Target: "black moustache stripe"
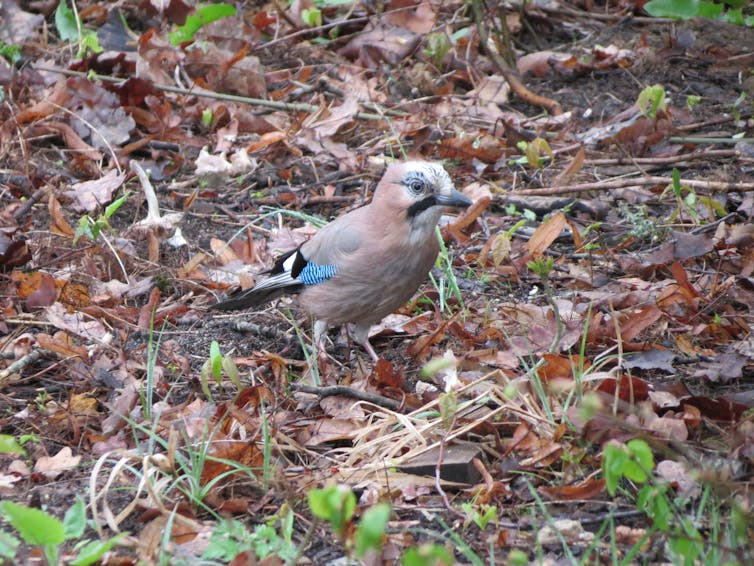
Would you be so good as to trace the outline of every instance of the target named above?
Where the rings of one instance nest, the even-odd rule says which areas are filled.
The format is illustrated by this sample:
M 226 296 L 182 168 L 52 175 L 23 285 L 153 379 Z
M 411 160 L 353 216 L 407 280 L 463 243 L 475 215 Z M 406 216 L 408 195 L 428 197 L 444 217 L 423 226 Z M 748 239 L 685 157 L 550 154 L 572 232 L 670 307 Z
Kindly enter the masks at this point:
M 408 218 L 413 218 L 425 210 L 434 206 L 437 205 L 437 201 L 434 195 L 430 195 L 419 201 L 412 204 L 408 209 Z

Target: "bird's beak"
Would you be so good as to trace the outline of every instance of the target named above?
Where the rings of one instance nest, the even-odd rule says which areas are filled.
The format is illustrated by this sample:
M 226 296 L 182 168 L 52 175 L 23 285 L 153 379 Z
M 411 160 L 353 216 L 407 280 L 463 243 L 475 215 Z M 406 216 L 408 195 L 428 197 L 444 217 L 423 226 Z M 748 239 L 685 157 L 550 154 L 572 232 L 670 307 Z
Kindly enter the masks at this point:
M 472 200 L 454 189 L 453 189 L 449 195 L 436 195 L 436 200 L 437 204 L 445 206 L 460 207 L 465 208 L 473 204 Z

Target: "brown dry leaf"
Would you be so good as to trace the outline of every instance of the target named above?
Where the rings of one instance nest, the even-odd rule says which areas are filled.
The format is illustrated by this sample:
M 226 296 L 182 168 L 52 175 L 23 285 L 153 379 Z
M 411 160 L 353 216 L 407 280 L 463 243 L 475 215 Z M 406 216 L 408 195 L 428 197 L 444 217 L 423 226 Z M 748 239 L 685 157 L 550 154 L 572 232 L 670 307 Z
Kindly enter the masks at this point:
M 524 77 L 528 72 L 537 77 L 544 77 L 552 69 L 554 65 L 558 65 L 561 69 L 565 67 L 567 62 L 576 61 L 575 57 L 571 54 L 546 50 L 526 54 L 516 59 L 516 65 L 519 72 Z
M 537 228 L 525 246 L 526 250 L 535 258 L 541 256 L 545 251 L 561 234 L 567 224 L 566 217 L 562 212 L 558 212 L 547 219 Z
M 71 333 L 85 340 L 98 344 L 107 343 L 111 339 L 111 335 L 100 321 L 93 320 L 80 312 L 69 313 L 65 311 L 65 307 L 59 303 L 55 303 L 45 309 L 45 319 L 57 328 Z
M 246 147 L 246 152 L 251 153 L 265 149 L 274 144 L 277 143 L 286 141 L 288 137 L 285 131 L 274 131 L 272 132 L 268 132 L 260 136 L 259 139 L 253 142 Z
M 97 399 L 92 393 L 85 393 L 81 394 L 73 394 L 70 399 L 70 404 L 68 408 L 71 414 L 78 416 L 94 416 L 99 414 L 98 408 L 99 404 Z
M 642 539 L 646 538 L 641 547 L 642 551 L 646 549 L 652 542 L 652 537 L 645 537 L 647 533 L 646 529 L 638 528 L 633 528 L 626 525 L 619 525 L 615 527 L 615 534 L 616 542 L 621 545 L 625 545 L 629 547 L 635 547 Z
M 260 98 L 265 97 L 267 90 L 265 78 L 265 70 L 258 57 L 248 54 L 248 49 L 245 45 L 235 53 L 225 49 L 218 48 L 215 43 L 203 43 L 203 48 L 186 49 L 185 53 L 184 64 L 188 74 L 204 87 L 217 92 L 229 93 L 254 98 Z
M 63 215 L 62 207 L 57 199 L 51 191 L 48 201 L 48 211 L 50 215 L 50 231 L 54 234 L 65 236 L 73 238 L 75 233 Z
M 255 469 L 261 469 L 263 463 L 264 457 L 261 451 L 255 443 L 247 441 L 234 441 L 227 439 L 218 438 L 216 434 L 207 453 L 214 458 L 216 458 L 239 463 L 243 466 Z M 232 465 L 207 458 L 204 463 L 204 466 L 202 470 L 200 483 L 204 486 L 219 475 L 232 469 Z
M 355 438 L 358 428 L 355 422 L 349 419 L 338 419 L 328 418 L 326 419 L 321 419 L 309 426 L 303 431 L 298 439 L 299 443 L 309 446 L 317 446 L 328 442 L 348 440 Z
M 658 476 L 665 480 L 674 488 L 678 488 L 680 497 L 695 497 L 698 493 L 700 489 L 698 483 L 693 474 L 690 473 L 681 462 L 670 460 L 661 460 L 657 465 L 655 470 Z
M 553 179 L 552 186 L 560 186 L 569 184 L 573 179 L 581 170 L 583 166 L 586 154 L 585 149 L 581 147 L 572 159 L 567 168 L 560 173 Z
M 327 416 L 335 418 L 348 419 L 363 420 L 366 415 L 359 401 L 355 399 L 341 396 L 329 396 L 320 400 L 319 405 Z
M 126 177 L 124 173 L 119 174 L 116 170 L 113 169 L 100 178 L 71 185 L 70 189 L 62 193 L 67 197 L 73 199 L 73 208 L 78 212 L 91 212 L 108 204 L 112 201 L 112 195 L 117 189 L 121 187 Z
M 466 160 L 475 158 L 485 163 L 494 163 L 502 157 L 506 150 L 506 146 L 503 140 L 485 133 L 479 133 L 472 135 L 461 132 L 456 137 L 450 138 L 443 138 L 438 148 L 438 153 L 440 157 Z
M 666 416 L 650 420 L 647 428 L 651 431 L 659 433 L 663 437 L 673 441 L 685 442 L 688 438 L 688 428 L 683 419 Z
M 38 271 L 28 273 L 23 273 L 15 271 L 11 273 L 11 280 L 16 284 L 18 297 L 24 299 L 27 308 L 48 307 L 54 304 L 57 298 L 58 292 L 57 284 L 55 280 L 50 274 Z
M 60 302 L 68 307 L 75 309 L 81 309 L 90 306 L 92 302 L 88 292 L 88 288 L 82 284 L 73 283 L 69 281 L 70 282 L 65 282 L 60 290 L 60 294 L 58 298 Z
M 622 375 L 619 379 L 606 379 L 598 386 L 597 390 L 610 396 L 613 397 L 618 389 L 618 398 L 624 402 L 631 403 L 647 400 L 652 387 L 648 382 L 636 377 L 626 375 Z
M 73 456 L 71 448 L 67 446 L 59 451 L 56 455 L 51 457 L 47 456 L 40 457 L 35 464 L 33 472 L 40 473 L 50 480 L 54 480 L 64 473 L 78 466 L 81 460 L 81 456 Z
M 65 357 L 79 357 L 85 361 L 89 361 L 88 351 L 85 346 L 79 346 L 72 343 L 70 335 L 62 331 L 57 333 L 52 337 L 47 334 L 41 332 L 37 337 L 39 346 L 53 352 L 55 352 Z
M 437 15 L 437 12 L 429 0 L 423 0 L 412 10 L 400 10 L 388 11 L 385 16 L 386 21 L 396 26 L 404 28 L 418 34 L 427 34 L 434 29 Z M 409 3 L 401 2 L 390 2 L 391 9 L 397 8 L 402 5 L 407 7 L 414 4 L 413 1 Z
M 93 162 L 97 162 L 103 159 L 103 154 L 84 141 L 76 132 L 72 127 L 67 124 L 60 122 L 50 121 L 39 127 L 53 133 L 57 133 L 63 140 L 68 149 L 79 154 L 83 157 Z
M 540 377 L 546 382 L 555 379 L 562 379 L 573 380 L 574 371 L 586 370 L 592 365 L 584 359 L 580 355 L 574 354 L 570 356 L 563 356 L 555 354 L 547 353 L 543 355 L 544 364 L 538 370 Z
M 662 317 L 662 312 L 656 305 L 650 305 L 632 313 L 623 312 L 621 317 L 622 321 L 620 325 L 621 337 L 624 342 L 631 342 L 643 331 L 652 325 Z
M 338 54 L 353 60 L 358 60 L 359 64 L 368 69 L 376 69 L 379 63 L 383 61 L 391 65 L 395 65 L 404 60 L 417 49 L 422 39 L 421 35 L 391 24 L 381 19 L 376 24 L 370 23 L 362 32 L 358 34 L 345 46 L 339 50 Z
M 582 500 L 595 499 L 605 491 L 605 479 L 597 479 L 590 477 L 576 485 L 556 486 L 551 487 L 547 486 L 541 486 L 536 489 L 550 500 Z
M 509 350 L 501 350 L 496 348 L 471 350 L 464 355 L 464 359 L 475 361 L 485 366 L 495 367 L 505 369 L 514 369 L 520 366 L 521 360 L 515 353 Z

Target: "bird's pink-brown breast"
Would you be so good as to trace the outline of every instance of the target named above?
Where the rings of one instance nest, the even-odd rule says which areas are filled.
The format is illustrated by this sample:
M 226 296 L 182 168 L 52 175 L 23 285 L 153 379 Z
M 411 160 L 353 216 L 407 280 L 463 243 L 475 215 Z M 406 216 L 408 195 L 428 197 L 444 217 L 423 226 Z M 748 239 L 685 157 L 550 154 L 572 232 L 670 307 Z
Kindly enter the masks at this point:
M 417 247 L 409 236 L 410 228 L 404 209 L 395 206 L 396 200 L 374 198 L 371 204 L 345 215 L 326 227 L 328 246 L 320 246 L 318 233 L 302 250 L 313 255 L 307 258 L 319 264 L 332 264 L 336 266 L 336 275 L 324 283 L 305 288 L 299 298 L 300 303 L 316 320 L 324 320 L 333 325 L 351 322 L 358 324 L 374 324 L 407 302 L 426 278 L 439 252 L 439 245 L 433 233 Z M 382 182 L 380 190 L 387 188 Z

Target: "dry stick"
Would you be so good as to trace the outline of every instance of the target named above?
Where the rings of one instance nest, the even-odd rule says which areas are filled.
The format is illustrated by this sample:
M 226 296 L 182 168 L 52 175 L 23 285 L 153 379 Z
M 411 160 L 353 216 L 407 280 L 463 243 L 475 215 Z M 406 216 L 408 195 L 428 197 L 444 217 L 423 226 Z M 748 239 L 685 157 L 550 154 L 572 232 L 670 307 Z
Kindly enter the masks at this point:
M 538 189 L 527 189 L 514 191 L 515 195 L 532 196 L 542 196 L 563 194 L 575 192 L 583 192 L 615 189 L 639 185 L 669 185 L 673 183 L 673 178 L 654 176 L 649 177 L 617 179 L 559 187 L 546 187 Z M 696 189 L 706 189 L 714 191 L 733 192 L 742 192 L 754 190 L 754 183 L 748 182 L 724 182 L 681 179 L 680 184 Z
M 265 107 L 280 110 L 307 112 L 312 113 L 320 110 L 320 106 L 304 103 L 290 103 L 240 96 L 213 92 L 200 89 L 187 89 L 165 85 L 150 83 L 152 87 L 158 90 L 188 96 L 194 96 Z M 39 71 L 44 71 L 84 78 L 88 78 L 90 74 L 65 69 L 61 69 L 34 64 L 32 68 Z M 358 119 L 380 121 L 384 119 L 382 115 L 362 112 L 355 112 L 354 117 Z M 116 83 L 125 82 L 126 79 L 94 74 L 95 78 L 107 82 Z M 395 113 L 389 110 L 385 113 L 394 114 L 400 116 L 408 116 L 408 113 Z
M 20 220 L 30 210 L 32 206 L 38 202 L 52 190 L 49 186 L 43 186 L 36 190 L 13 214 L 14 220 Z
M 362 197 L 355 195 L 343 195 L 341 196 L 313 196 L 306 198 L 298 198 L 296 204 L 298 206 L 306 206 L 322 204 L 328 204 L 349 203 L 355 201 Z M 259 198 L 257 199 L 250 199 L 250 202 L 256 205 L 278 205 L 291 204 L 291 202 L 285 202 L 278 198 Z
M 36 349 L 30 351 L 28 354 L 20 358 L 5 369 L 0 372 L 0 382 L 5 380 L 13 374 L 21 370 L 28 365 L 38 360 L 42 354 L 42 349 Z
M 585 159 L 584 165 L 600 166 L 607 165 L 639 164 L 644 165 L 680 163 L 688 161 L 715 158 L 734 157 L 739 155 L 739 151 L 726 149 L 727 150 L 714 150 L 698 151 L 682 155 L 663 157 L 649 157 L 628 159 L 624 157 L 614 158 L 592 159 Z
M 342 396 L 364 401 L 395 411 L 400 410 L 402 405 L 396 401 L 378 394 L 369 393 L 344 386 L 329 386 L 319 387 L 298 383 L 291 383 L 290 388 L 294 390 L 316 395 L 321 398 L 332 396 Z
M 544 108 L 554 115 L 559 115 L 563 112 L 560 104 L 556 101 L 536 94 L 529 90 L 522 82 L 517 72 L 512 68 L 501 54 L 497 50 L 488 48 L 489 32 L 484 15 L 481 8 L 481 0 L 472 0 L 471 4 L 475 22 L 480 39 L 480 41 L 488 55 L 497 67 L 510 86 L 514 93 L 520 97 L 526 103 Z

